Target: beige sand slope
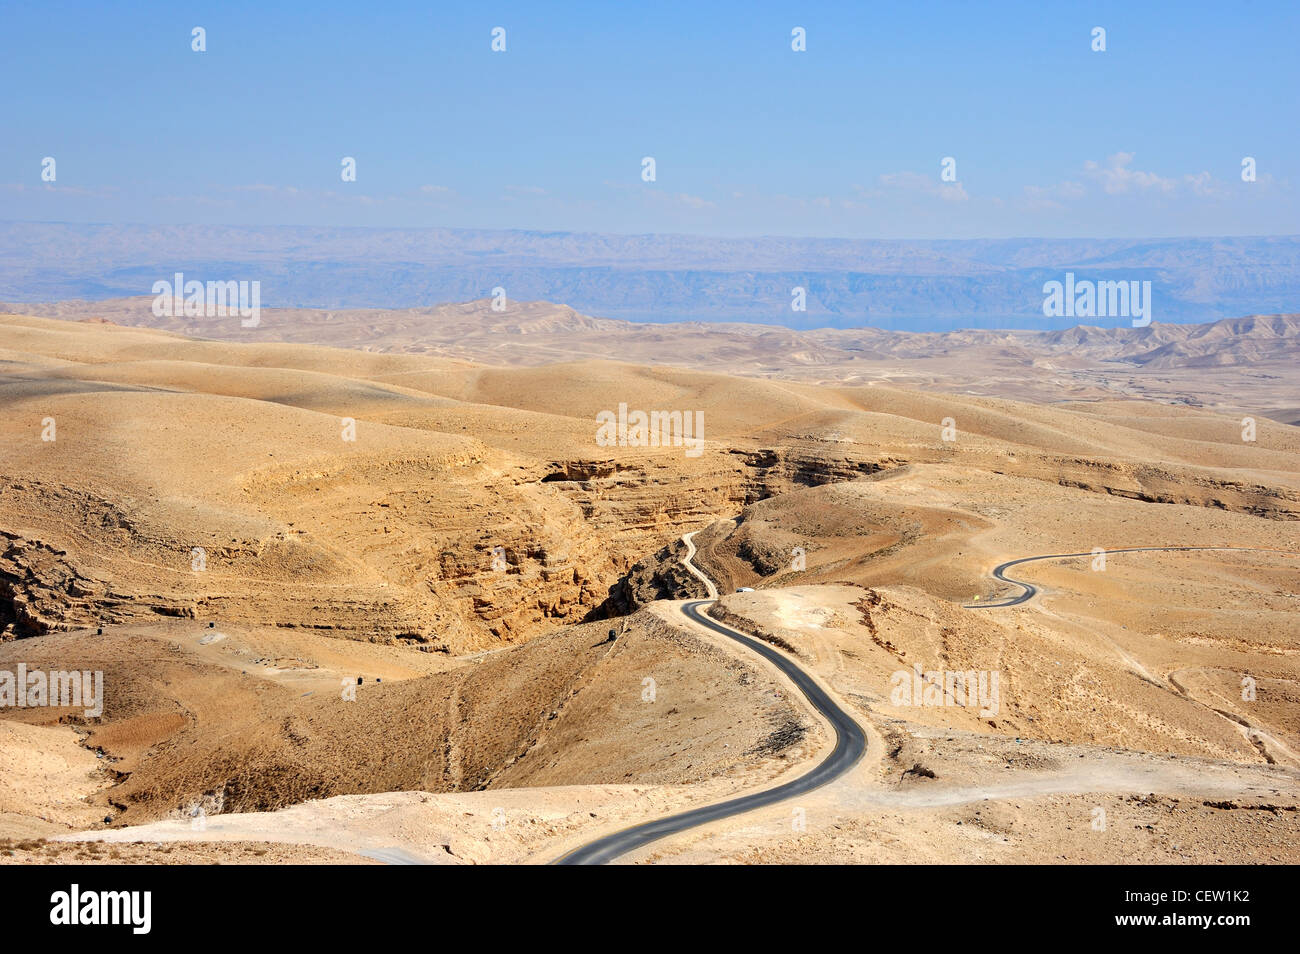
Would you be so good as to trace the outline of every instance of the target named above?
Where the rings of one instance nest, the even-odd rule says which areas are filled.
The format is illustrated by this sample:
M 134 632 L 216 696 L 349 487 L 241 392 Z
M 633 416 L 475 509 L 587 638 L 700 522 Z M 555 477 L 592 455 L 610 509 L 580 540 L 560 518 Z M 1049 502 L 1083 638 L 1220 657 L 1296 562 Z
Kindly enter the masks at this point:
M 409 309 L 264 309 L 257 328 L 246 328 L 232 318 L 155 317 L 150 296 L 96 302 L 70 301 L 39 305 L 0 304 L 0 312 L 99 320 L 242 343 L 287 342 L 455 358 L 494 365 L 533 366 L 616 356 L 636 364 L 681 367 L 826 385 L 899 385 L 914 389 L 998 396 L 1046 403 L 1133 398 L 1206 407 L 1231 414 L 1262 416 L 1294 424 L 1300 420 L 1293 370 L 1300 357 L 1300 315 L 1254 315 L 1195 325 L 1153 323 L 1145 328 L 1082 326 L 1054 332 L 979 330 L 920 333 L 869 328 L 793 330 L 779 326 L 713 322 L 639 323 L 586 316 L 560 303 L 510 300 L 500 312 L 487 300 Z

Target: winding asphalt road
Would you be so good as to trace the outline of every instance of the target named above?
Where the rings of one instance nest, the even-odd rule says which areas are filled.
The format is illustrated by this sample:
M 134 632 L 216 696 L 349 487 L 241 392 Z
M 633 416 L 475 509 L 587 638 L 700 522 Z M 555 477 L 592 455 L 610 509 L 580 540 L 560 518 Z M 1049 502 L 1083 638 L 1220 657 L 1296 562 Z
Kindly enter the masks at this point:
M 805 775 L 775 787 L 620 830 L 579 847 L 553 862 L 560 865 L 603 864 L 667 836 L 807 793 L 838 778 L 855 765 L 868 748 L 864 730 L 791 658 L 769 645 L 728 627 L 707 616 L 702 610 L 715 600 L 709 599 L 681 604 L 681 612 L 692 621 L 737 642 L 773 663 L 804 695 L 836 732 L 836 744 L 831 754 Z M 696 576 L 708 580 L 689 563 L 695 548 L 688 539 L 688 555 L 683 562 Z
M 850 769 L 865 753 L 867 744 L 864 731 L 793 659 L 767 644 L 728 627 L 707 616 L 702 610 L 716 600 L 712 598 L 681 604 L 680 611 L 692 621 L 737 642 L 773 663 L 829 722 L 836 733 L 836 744 L 830 755 L 805 775 L 776 787 L 629 827 L 589 842 L 552 862 L 561 865 L 603 864 L 660 839 L 702 825 L 805 794 L 836 779 Z M 968 604 L 968 608 L 987 609 L 1019 605 L 1029 600 L 1039 591 L 1035 585 L 1005 576 L 1006 569 L 1029 562 L 1094 556 L 1092 551 L 1025 557 L 1005 562 L 994 569 L 993 577 L 1023 589 L 1019 595 L 997 602 Z M 1137 547 L 1106 550 L 1107 554 L 1128 552 L 1258 550 L 1265 548 L 1221 547 Z M 691 573 L 703 581 L 711 597 L 717 595 L 715 586 L 691 561 L 695 551 L 691 533 L 684 536 L 688 551 L 682 562 Z
M 996 579 L 1021 587 L 1023 592 L 1015 596 L 998 602 L 985 602 L 964 604 L 964 608 L 986 609 L 1008 607 L 1025 603 L 1036 595 L 1038 588 L 1030 583 L 1008 577 L 1003 573 L 1006 569 L 1021 564 L 1039 561 L 1083 557 L 1094 557 L 1094 552 L 1085 552 L 1024 557 L 1002 563 L 993 570 L 993 575 Z M 1114 553 L 1157 551 L 1175 552 L 1184 551 L 1227 551 L 1238 550 L 1262 552 L 1286 552 L 1267 550 L 1263 548 L 1231 547 L 1135 547 L 1108 550 L 1104 551 L 1107 555 Z

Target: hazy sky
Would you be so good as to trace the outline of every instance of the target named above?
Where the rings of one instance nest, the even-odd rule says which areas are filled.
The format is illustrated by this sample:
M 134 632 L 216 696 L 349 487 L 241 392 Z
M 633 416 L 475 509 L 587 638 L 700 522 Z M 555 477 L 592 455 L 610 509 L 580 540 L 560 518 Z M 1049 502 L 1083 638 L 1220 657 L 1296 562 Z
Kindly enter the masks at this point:
M 1295 67 L 1300 8 L 1297 2 L 1063 3 L 644 3 L 636 13 L 623 3 L 262 3 L 8 3 L 0 15 L 0 218 L 43 221 L 415 226 L 872 237 L 1265 235 L 1300 232 L 1300 71 Z M 357 181 L 341 181 L 342 157 L 356 158 Z M 942 158 L 956 160 L 956 183 L 940 180 Z M 1242 182 L 1242 159 L 1256 159 L 1257 181 Z M 191 50 L 193 27 L 206 30 L 206 53 Z M 493 27 L 505 28 L 506 52 L 491 50 Z M 791 50 L 793 28 L 806 29 L 806 52 Z M 1092 29 L 1106 29 L 1106 52 L 1093 52 Z M 641 179 L 645 156 L 656 159 L 656 182 Z M 44 157 L 55 158 L 55 182 L 41 181 Z

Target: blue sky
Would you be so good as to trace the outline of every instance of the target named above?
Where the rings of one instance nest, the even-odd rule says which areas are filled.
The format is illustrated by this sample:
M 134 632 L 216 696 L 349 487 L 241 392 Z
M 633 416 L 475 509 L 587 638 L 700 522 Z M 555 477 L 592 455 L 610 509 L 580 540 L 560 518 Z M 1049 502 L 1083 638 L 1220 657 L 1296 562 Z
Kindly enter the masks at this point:
M 224 3 L 8 4 L 0 18 L 0 64 L 7 92 L 0 104 L 0 219 L 44 221 L 406 226 L 914 238 L 1291 234 L 1300 231 L 1300 74 L 1294 65 L 1300 3 L 796 3 L 512 4 Z M 340 181 L 343 156 L 357 159 L 357 182 Z M 940 161 L 955 157 L 957 182 L 940 181 Z M 1257 181 L 1240 181 L 1244 156 L 1257 159 Z M 791 29 L 807 30 L 807 52 L 791 51 Z M 491 29 L 505 27 L 507 51 L 491 51 Z M 190 50 L 194 26 L 206 29 L 207 52 Z M 1094 26 L 1106 28 L 1107 52 L 1090 49 Z M 657 181 L 641 181 L 643 156 L 655 157 Z M 56 159 L 56 182 L 40 181 L 45 156 Z

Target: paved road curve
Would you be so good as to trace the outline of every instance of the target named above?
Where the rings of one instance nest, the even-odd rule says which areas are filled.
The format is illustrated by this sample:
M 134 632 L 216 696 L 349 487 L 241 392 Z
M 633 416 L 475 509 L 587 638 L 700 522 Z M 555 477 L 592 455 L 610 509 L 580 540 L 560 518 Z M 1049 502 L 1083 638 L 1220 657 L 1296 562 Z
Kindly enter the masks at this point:
M 604 864 L 627 852 L 643 847 L 659 839 L 694 827 L 775 803 L 809 792 L 836 779 L 850 769 L 865 753 L 867 746 L 864 730 L 791 658 L 765 643 L 725 626 L 705 615 L 703 609 L 714 600 L 700 600 L 682 604 L 681 611 L 691 620 L 731 639 L 769 660 L 781 670 L 831 724 L 836 734 L 836 744 L 830 755 L 807 774 L 776 787 L 631 827 L 600 838 L 576 849 L 553 863 L 563 865 Z
M 1002 563 L 993 570 L 993 575 L 996 579 L 1021 587 L 1023 591 L 1016 596 L 995 602 L 964 604 L 965 608 L 987 609 L 1013 606 L 1027 602 L 1038 592 L 1038 588 L 1033 584 L 1004 576 L 1004 570 L 1020 564 L 1039 561 L 1083 557 L 1094 557 L 1094 552 L 1087 552 L 1034 556 L 1021 558 Z M 1224 551 L 1241 550 L 1263 552 L 1287 552 L 1270 550 L 1263 548 L 1231 547 L 1135 547 L 1108 550 L 1104 551 L 1107 555 L 1114 553 L 1154 551 Z

